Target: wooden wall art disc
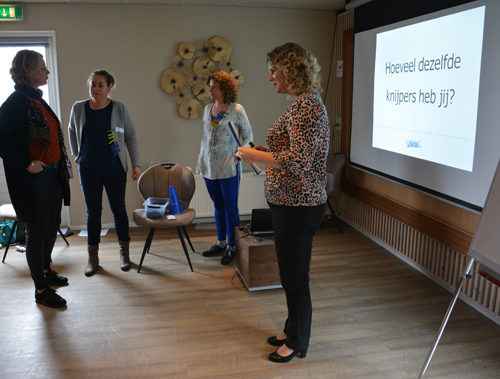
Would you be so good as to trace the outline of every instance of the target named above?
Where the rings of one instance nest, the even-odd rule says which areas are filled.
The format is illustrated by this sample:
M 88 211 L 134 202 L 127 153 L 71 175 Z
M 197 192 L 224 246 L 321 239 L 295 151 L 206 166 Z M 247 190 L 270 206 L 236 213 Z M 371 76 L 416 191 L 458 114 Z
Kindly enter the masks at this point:
M 201 107 L 199 102 L 195 99 L 191 98 L 182 103 L 179 107 L 179 112 L 182 117 L 186 119 L 195 119 L 199 117 L 200 115 Z
M 215 63 L 211 60 L 205 57 L 203 57 L 195 60 L 193 67 L 195 73 L 198 77 L 203 78 L 207 78 L 210 74 L 216 70 L 215 67 Z
M 180 72 L 173 69 L 168 69 L 163 72 L 161 79 L 161 85 L 162 89 L 168 93 L 172 93 L 177 90 L 177 91 L 183 89 L 185 85 L 185 79 L 184 75 Z
M 224 60 L 230 56 L 232 52 L 232 47 L 227 40 L 221 37 L 214 37 L 210 39 L 209 48 L 209 57 L 215 61 L 220 61 Z
M 195 48 L 193 44 L 189 43 L 182 43 L 179 47 L 178 51 L 181 56 L 185 59 L 192 59 L 194 55 L 195 51 Z

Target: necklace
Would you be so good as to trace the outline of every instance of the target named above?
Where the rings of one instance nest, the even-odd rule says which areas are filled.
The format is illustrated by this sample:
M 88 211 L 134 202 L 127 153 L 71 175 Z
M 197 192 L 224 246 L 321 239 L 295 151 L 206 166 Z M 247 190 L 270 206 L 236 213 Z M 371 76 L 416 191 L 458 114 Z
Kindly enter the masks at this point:
M 220 121 L 229 113 L 225 111 L 222 111 L 218 113 L 215 116 L 211 115 L 211 119 L 212 119 L 210 126 L 215 130 L 214 131 L 218 128 Z

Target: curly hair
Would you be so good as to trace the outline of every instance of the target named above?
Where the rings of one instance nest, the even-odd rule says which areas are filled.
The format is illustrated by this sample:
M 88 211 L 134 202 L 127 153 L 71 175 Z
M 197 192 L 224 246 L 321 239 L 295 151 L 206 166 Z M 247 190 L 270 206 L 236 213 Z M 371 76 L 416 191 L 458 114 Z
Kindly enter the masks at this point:
M 12 65 L 10 71 L 11 77 L 15 84 L 22 84 L 26 86 L 31 87 L 31 75 L 35 70 L 39 62 L 39 58 L 43 58 L 43 55 L 35 51 L 26 49 L 18 51 L 13 60 Z
M 108 87 L 113 87 L 115 83 L 115 80 L 113 76 L 108 72 L 105 70 L 101 69 L 95 71 L 91 73 L 87 81 L 88 86 L 91 87 L 92 81 L 96 75 L 99 75 L 104 77 Z
M 228 104 L 236 101 L 238 94 L 238 88 L 236 83 L 233 77 L 228 73 L 224 71 L 218 71 L 220 72 L 215 72 L 209 75 L 206 82 L 208 85 L 212 79 L 217 83 L 224 94 L 224 103 Z
M 294 95 L 298 95 L 306 91 L 311 87 L 320 93 L 322 92 L 320 72 L 321 68 L 317 61 L 316 57 L 306 49 L 295 43 L 287 43 L 277 47 L 267 54 L 267 62 L 277 67 L 283 74 L 288 85 L 288 91 Z

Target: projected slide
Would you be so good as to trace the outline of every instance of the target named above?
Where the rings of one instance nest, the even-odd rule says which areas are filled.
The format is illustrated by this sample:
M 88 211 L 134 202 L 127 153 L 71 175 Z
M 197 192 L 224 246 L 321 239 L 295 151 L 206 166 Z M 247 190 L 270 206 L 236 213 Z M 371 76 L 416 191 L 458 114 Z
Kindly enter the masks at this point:
M 485 6 L 469 10 L 377 34 L 376 41 L 373 122 L 373 147 L 433 162 L 472 172 L 476 131 Z

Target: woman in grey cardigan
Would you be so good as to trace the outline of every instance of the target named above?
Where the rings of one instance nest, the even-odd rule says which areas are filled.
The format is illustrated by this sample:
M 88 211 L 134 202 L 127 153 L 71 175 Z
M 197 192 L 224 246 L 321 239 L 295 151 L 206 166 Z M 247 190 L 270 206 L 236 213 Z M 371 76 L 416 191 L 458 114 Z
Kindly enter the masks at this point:
M 88 81 L 91 99 L 76 102 L 73 106 L 68 127 L 70 146 L 79 166 L 80 179 L 87 207 L 88 253 L 89 257 L 85 275 L 90 276 L 96 273 L 99 266 L 98 251 L 101 228 L 102 194 L 105 188 L 113 215 L 120 248 L 121 270 L 126 271 L 130 270 L 129 246 L 130 240 L 128 218 L 125 203 L 127 160 L 125 148 L 129 151 L 132 167 L 132 179 L 137 180 L 141 173 L 138 145 L 134 128 L 127 110 L 124 104 L 107 98 L 114 85 L 114 77 L 104 70 L 98 70 L 91 74 Z

